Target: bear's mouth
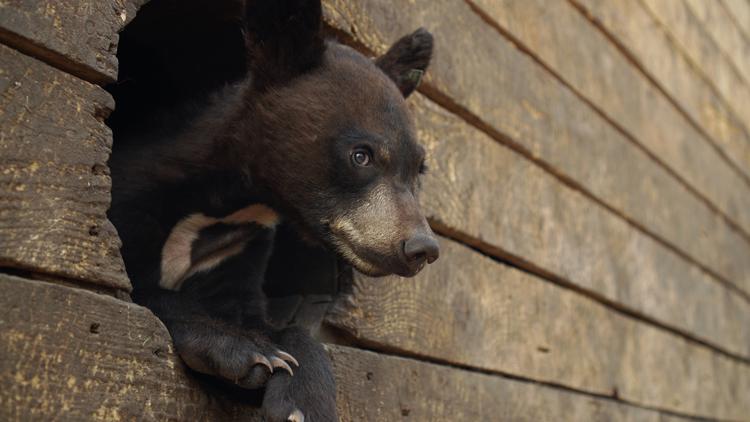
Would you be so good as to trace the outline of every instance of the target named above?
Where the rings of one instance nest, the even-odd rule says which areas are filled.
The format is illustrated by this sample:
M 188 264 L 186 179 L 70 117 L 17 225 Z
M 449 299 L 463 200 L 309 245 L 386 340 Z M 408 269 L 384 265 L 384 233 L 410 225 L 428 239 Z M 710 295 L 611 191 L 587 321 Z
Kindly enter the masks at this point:
M 404 277 L 413 277 L 421 271 L 424 265 L 414 268 L 407 268 L 397 265 L 398 258 L 395 251 L 391 251 L 392 255 L 379 253 L 359 247 L 346 230 L 337 230 L 330 222 L 322 221 L 317 226 L 317 230 L 307 229 L 306 233 L 309 240 L 315 239 L 317 243 L 321 244 L 329 249 L 359 272 L 370 277 L 381 277 L 394 274 Z
M 381 277 L 396 273 L 389 269 L 389 265 L 383 265 L 382 260 L 377 257 L 367 253 L 362 253 L 350 236 L 348 236 L 346 231 L 338 230 L 330 224 L 323 223 L 323 230 L 324 235 L 321 238 L 336 254 L 359 272 L 371 277 Z
M 348 263 L 354 267 L 358 271 L 366 275 L 373 277 L 380 277 L 392 274 L 392 272 L 382 268 L 377 264 L 357 253 L 346 237 L 336 236 L 334 235 L 331 242 L 336 253 Z
M 424 264 L 418 266 L 414 268 L 410 268 L 403 266 L 394 265 L 393 260 L 389 266 L 389 256 L 381 256 L 360 252 L 352 240 L 344 234 L 339 234 L 329 231 L 330 234 L 328 243 L 332 245 L 333 249 L 337 254 L 358 271 L 370 277 L 381 277 L 393 274 L 403 277 L 412 277 L 419 273 L 423 268 Z

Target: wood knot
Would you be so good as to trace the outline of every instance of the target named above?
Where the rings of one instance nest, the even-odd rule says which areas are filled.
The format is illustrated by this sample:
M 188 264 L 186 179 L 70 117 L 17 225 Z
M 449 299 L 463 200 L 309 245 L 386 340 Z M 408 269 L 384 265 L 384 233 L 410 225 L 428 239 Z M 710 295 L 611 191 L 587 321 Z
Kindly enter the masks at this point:
M 92 174 L 97 175 L 107 175 L 109 174 L 108 167 L 105 165 L 100 164 L 96 164 L 92 166 L 91 170 Z

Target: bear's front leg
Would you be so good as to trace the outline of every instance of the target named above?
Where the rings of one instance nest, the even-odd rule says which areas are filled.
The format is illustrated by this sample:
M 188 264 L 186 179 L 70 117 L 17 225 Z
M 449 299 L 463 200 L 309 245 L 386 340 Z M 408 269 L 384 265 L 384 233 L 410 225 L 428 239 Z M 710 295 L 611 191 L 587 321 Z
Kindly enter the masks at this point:
M 278 347 L 269 336 L 269 330 L 245 328 L 212 316 L 203 310 L 201 304 L 191 299 L 189 295 L 178 292 L 159 290 L 149 294 L 148 305 L 165 324 L 171 335 L 177 352 L 185 363 L 193 370 L 222 379 L 229 383 L 245 388 L 256 389 L 265 386 L 271 375 L 277 372 L 293 375 L 299 363 L 292 355 Z
M 295 370 L 293 375 L 283 372 L 275 372 L 267 382 L 262 406 L 265 416 L 269 421 L 320 422 L 333 422 L 338 421 L 336 410 L 336 392 L 334 379 L 329 358 L 322 345 L 312 338 L 304 329 L 297 327 L 290 327 L 273 335 L 274 340 L 280 347 L 294 355 L 299 362 L 299 367 Z
M 261 388 L 273 372 L 279 370 L 292 374 L 297 362 L 295 358 L 277 347 L 269 336 L 272 331 L 265 320 L 266 299 L 262 289 L 263 278 L 274 241 L 276 214 L 267 207 L 257 204 L 249 206 L 223 218 L 207 217 L 201 214 L 193 214 L 176 225 L 163 248 L 163 260 L 160 287 L 172 287 L 174 291 L 161 290 L 151 294 L 151 308 L 156 310 L 169 329 L 178 352 L 189 367 L 198 372 L 220 378 L 245 388 Z
M 252 206 L 223 218 L 188 217 L 177 225 L 165 245 L 163 254 L 168 260 L 162 267 L 162 288 L 169 287 L 176 290 L 159 290 L 148 295 L 149 306 L 164 321 L 172 336 L 177 352 L 191 369 L 248 389 L 265 387 L 263 409 L 268 421 L 323 422 L 336 421 L 334 382 L 328 358 L 321 345 L 315 341 L 302 329 L 292 328 L 281 330 L 272 327 L 266 319 L 266 298 L 262 287 L 275 233 L 273 227 L 258 220 L 258 206 Z

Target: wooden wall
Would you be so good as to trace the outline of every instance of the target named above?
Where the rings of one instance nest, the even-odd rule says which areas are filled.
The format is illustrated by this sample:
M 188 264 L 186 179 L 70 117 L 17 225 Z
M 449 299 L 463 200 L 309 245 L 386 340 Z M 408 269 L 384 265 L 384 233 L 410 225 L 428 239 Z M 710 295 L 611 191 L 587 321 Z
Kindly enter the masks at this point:
M 443 245 L 442 258 L 413 280 L 355 277 L 353 292 L 339 300 L 326 318 L 325 335 L 336 371 L 341 420 L 397 421 L 558 420 L 750 420 L 750 2 L 746 0 L 438 0 L 324 0 L 326 21 L 339 38 L 363 51 L 380 54 L 398 37 L 422 25 L 435 33 L 437 52 L 425 83 L 411 101 L 420 136 L 430 155 L 422 203 Z M 148 310 L 131 303 L 116 233 L 106 219 L 110 182 L 106 163 L 113 139 L 103 120 L 115 104 L 101 86 L 117 77 L 117 32 L 133 17 L 143 0 L 16 0 L 0 3 L 0 411 L 0 420 L 257 420 L 253 411 L 208 393 L 188 375 L 174 353 L 166 330 Z

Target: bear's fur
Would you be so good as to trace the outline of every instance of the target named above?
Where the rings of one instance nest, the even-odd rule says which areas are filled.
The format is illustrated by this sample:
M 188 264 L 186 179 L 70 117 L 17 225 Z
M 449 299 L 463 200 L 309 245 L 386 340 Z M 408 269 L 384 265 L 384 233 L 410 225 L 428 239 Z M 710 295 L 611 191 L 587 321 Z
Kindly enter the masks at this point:
M 360 271 L 372 275 L 399 274 L 410 277 L 438 257 L 437 243 L 416 201 L 419 174 L 424 170 L 424 151 L 417 143 L 404 100 L 416 87 L 431 58 L 432 36 L 423 28 L 401 39 L 383 56 L 374 61 L 348 47 L 323 39 L 321 32 L 321 6 L 318 0 L 247 0 L 244 22 L 249 63 L 248 76 L 213 93 L 208 103 L 188 113 L 172 112 L 189 122 L 177 130 L 158 130 L 116 147 L 112 158 L 113 198 L 110 216 L 123 241 L 122 255 L 134 286 L 133 299 L 151 309 L 167 325 L 179 354 L 191 369 L 248 389 L 265 388 L 262 407 L 268 420 L 336 421 L 334 384 L 329 361 L 322 347 L 300 328 L 277 329 L 267 322 L 262 286 L 278 220 L 282 218 L 306 239 L 327 246 Z

